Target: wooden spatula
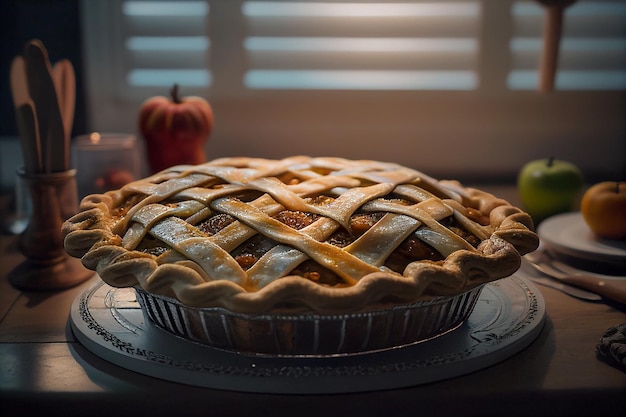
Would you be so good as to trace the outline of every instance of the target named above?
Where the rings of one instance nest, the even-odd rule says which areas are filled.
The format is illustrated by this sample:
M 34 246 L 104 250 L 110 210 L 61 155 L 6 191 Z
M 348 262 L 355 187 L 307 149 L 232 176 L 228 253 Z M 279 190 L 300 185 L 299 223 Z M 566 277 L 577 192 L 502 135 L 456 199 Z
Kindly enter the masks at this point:
M 76 96 L 75 74 L 74 69 L 70 61 L 65 58 L 56 62 L 52 69 L 52 76 L 56 91 L 64 129 L 66 145 L 68 150 L 70 141 L 75 109 L 75 94 Z
M 34 103 L 39 125 L 39 138 L 41 143 L 43 167 L 45 172 L 59 172 L 67 170 L 69 166 L 69 149 L 66 149 L 64 129 L 59 108 L 57 96 L 51 74 L 51 68 L 47 52 L 42 42 L 38 40 L 32 40 L 26 44 L 24 54 L 29 91 Z
M 28 91 L 28 85 L 26 77 L 26 65 L 23 56 L 16 56 L 12 62 L 10 73 L 11 89 L 16 115 L 16 122 L 20 138 L 25 170 L 27 174 L 33 175 L 43 171 L 43 167 L 36 111 Z
M 21 140 L 23 158 L 24 162 L 24 168 L 27 174 L 34 175 L 42 172 L 42 158 L 38 134 L 38 126 L 36 112 L 33 102 L 29 99 L 26 103 L 16 107 L 16 116 L 18 132 Z
M 24 58 L 21 56 L 16 56 L 11 63 L 10 74 L 11 89 L 13 101 L 15 108 L 27 102 L 30 98 L 28 90 L 28 84 L 26 76 L 26 64 Z

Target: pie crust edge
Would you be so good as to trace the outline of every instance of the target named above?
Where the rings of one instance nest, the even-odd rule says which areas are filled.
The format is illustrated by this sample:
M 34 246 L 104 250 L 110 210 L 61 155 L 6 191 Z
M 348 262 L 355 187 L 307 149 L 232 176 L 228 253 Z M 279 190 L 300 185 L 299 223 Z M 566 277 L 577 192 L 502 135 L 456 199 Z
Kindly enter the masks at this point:
M 126 287 L 139 286 L 147 292 L 174 298 L 186 305 L 194 307 L 221 307 L 235 312 L 256 314 L 295 308 L 322 313 L 345 313 L 395 305 L 409 304 L 434 298 L 454 296 L 489 282 L 512 275 L 521 266 L 521 255 L 533 251 L 538 245 L 538 237 L 534 232 L 530 216 L 507 202 L 481 190 L 463 187 L 458 181 L 444 181 L 440 183 L 476 201 L 482 212 L 489 213 L 490 223 L 496 227 L 491 236 L 480 244 L 476 252 L 459 250 L 448 256 L 441 264 L 425 261 L 415 261 L 406 268 L 404 275 L 382 271 L 371 273 L 363 277 L 353 286 L 336 288 L 323 286 L 298 276 L 283 277 L 254 292 L 249 292 L 236 283 L 226 280 L 205 281 L 192 261 L 158 265 L 153 255 L 124 249 L 121 245 L 121 237 L 112 232 L 110 225 L 111 211 L 122 197 L 119 190 L 88 196 L 81 202 L 80 212 L 65 222 L 63 228 L 66 250 L 72 256 L 80 258 L 86 267 L 97 272 L 106 283 L 114 287 Z

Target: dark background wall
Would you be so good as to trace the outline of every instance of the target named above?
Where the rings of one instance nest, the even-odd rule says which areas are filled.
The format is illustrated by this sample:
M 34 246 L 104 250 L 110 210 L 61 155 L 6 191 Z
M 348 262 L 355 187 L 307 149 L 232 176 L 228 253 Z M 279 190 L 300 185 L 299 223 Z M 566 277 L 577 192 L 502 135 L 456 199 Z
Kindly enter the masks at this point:
M 82 87 L 83 76 L 81 50 L 81 34 L 79 0 L 3 0 L 0 15 L 0 136 L 16 136 L 15 114 L 11 95 L 9 74 L 11 62 L 14 57 L 21 54 L 25 43 L 34 38 L 40 39 L 46 47 L 52 64 L 62 58 L 68 58 L 72 63 L 76 72 L 77 82 L 77 98 L 74 124 L 73 129 L 74 134 L 83 133 L 86 129 L 86 116 L 84 94 Z

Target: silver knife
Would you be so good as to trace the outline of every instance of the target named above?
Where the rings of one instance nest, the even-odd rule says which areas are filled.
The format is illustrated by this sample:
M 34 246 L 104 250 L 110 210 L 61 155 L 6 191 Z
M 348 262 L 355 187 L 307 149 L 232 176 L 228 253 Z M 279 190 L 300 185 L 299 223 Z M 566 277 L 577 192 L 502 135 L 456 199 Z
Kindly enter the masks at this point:
M 618 277 L 605 276 L 590 274 L 583 271 L 578 271 L 574 273 L 568 272 L 563 272 L 563 269 L 567 270 L 571 270 L 571 268 L 559 261 L 554 260 L 549 264 L 542 265 L 544 269 L 549 270 L 551 276 L 559 280 L 565 284 L 569 284 L 592 291 L 610 300 L 626 305 L 626 281 Z
M 568 285 L 557 282 L 550 278 L 531 276 L 527 277 L 535 283 L 559 290 L 564 293 L 577 298 L 588 301 L 598 301 L 602 299 L 602 297 L 594 293 L 587 291 Z

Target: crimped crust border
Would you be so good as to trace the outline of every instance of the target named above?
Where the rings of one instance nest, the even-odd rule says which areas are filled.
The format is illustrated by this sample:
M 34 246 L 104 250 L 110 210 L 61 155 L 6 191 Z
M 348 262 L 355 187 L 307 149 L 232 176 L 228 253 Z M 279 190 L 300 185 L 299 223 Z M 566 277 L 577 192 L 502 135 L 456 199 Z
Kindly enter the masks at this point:
M 222 307 L 234 312 L 256 314 L 278 311 L 306 310 L 326 314 L 339 314 L 378 308 L 382 305 L 408 304 L 443 296 L 453 296 L 489 282 L 512 275 L 521 266 L 521 255 L 533 251 L 538 245 L 538 237 L 532 230 L 532 221 L 529 215 L 506 202 L 480 190 L 464 187 L 456 181 L 440 181 L 441 185 L 472 199 L 483 213 L 488 213 L 494 232 L 480 244 L 477 251 L 459 250 L 450 255 L 441 263 L 426 261 L 415 261 L 406 268 L 403 275 L 383 270 L 365 275 L 355 285 L 347 287 L 326 287 L 297 276 L 283 277 L 254 292 L 248 291 L 236 283 L 226 280 L 205 281 L 192 261 L 158 265 L 155 256 L 137 251 L 129 251 L 121 246 L 121 237 L 111 231 L 111 212 L 123 196 L 119 190 L 84 197 L 78 213 L 63 224 L 66 250 L 70 255 L 81 259 L 84 266 L 97 272 L 106 283 L 114 287 L 126 287 L 139 286 L 150 293 L 174 298 L 191 307 Z

